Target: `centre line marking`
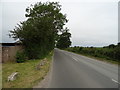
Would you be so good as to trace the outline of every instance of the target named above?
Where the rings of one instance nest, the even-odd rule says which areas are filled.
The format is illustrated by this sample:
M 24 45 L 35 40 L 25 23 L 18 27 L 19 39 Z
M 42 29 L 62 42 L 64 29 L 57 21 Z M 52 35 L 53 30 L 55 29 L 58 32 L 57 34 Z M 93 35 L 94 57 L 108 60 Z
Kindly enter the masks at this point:
M 112 79 L 112 81 L 114 81 L 116 83 L 120 84 L 117 80 Z
M 73 59 L 78 62 L 78 60 L 74 58 Z

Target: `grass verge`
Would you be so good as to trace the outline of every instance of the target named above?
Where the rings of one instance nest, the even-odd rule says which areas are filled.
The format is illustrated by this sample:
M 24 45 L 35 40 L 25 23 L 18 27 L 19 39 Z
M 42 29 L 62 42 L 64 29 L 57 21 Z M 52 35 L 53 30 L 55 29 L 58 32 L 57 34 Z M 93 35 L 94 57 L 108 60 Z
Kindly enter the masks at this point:
M 50 64 L 52 60 L 52 57 L 53 53 L 51 53 L 46 57 L 47 61 L 45 64 L 45 65 L 42 66 L 40 70 L 36 70 L 36 66 L 43 60 L 29 60 L 23 63 L 11 63 L 11 62 L 3 64 L 2 67 L 2 88 L 31 88 L 43 79 L 44 79 L 44 77 L 47 73 L 49 70 Z M 12 73 L 14 72 L 18 72 L 19 73 L 17 79 L 13 81 L 7 81 L 8 76 Z
M 85 56 L 90 58 L 94 58 L 93 59 L 102 61 L 112 64 L 117 64 L 115 65 L 120 64 L 118 61 L 115 61 L 111 59 L 107 59 L 102 57 L 96 57 L 91 55 L 78 53 L 66 50 L 64 51 L 66 51 L 74 53 Z

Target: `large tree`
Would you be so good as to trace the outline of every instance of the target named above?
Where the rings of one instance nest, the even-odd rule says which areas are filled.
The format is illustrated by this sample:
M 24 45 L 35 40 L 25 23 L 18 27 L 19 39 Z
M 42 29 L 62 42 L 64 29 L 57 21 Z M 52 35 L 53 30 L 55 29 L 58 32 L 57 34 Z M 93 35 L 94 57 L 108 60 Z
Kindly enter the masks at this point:
M 71 38 L 71 33 L 69 33 L 69 29 L 66 28 L 64 31 L 63 30 L 61 36 L 60 34 L 56 45 L 57 47 L 58 48 L 63 49 L 67 48 L 71 45 L 70 36 Z
M 26 9 L 26 13 L 25 15 L 27 18 L 27 20 L 23 22 L 20 23 L 14 30 L 10 31 L 10 36 L 14 38 L 15 39 L 19 39 L 23 44 L 25 48 L 25 51 L 27 55 L 29 58 L 30 59 L 36 58 L 40 58 L 45 55 L 53 49 L 55 45 L 55 40 L 58 33 L 59 32 L 63 31 L 64 29 L 63 27 L 68 20 L 66 19 L 66 15 L 62 14 L 61 11 L 61 4 L 60 6 L 58 2 L 49 2 L 43 3 L 39 2 L 34 5 L 32 5 Z

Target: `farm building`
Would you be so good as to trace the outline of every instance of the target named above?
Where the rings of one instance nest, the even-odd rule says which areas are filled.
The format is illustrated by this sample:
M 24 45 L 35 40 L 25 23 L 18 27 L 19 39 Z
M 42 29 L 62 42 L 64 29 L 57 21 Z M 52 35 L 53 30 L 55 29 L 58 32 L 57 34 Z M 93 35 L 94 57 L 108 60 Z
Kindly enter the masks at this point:
M 1 43 L 0 46 L 1 49 L 0 50 L 1 57 L 0 58 L 2 59 L 1 62 L 4 63 L 10 61 L 8 62 L 15 61 L 15 57 L 17 52 L 18 51 L 22 50 L 22 45 L 19 43 Z

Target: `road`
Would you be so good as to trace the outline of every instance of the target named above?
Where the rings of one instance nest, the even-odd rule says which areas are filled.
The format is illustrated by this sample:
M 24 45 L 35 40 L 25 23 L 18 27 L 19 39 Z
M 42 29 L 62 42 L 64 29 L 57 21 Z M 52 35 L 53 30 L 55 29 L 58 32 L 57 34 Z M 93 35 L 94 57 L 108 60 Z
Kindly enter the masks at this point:
M 54 55 L 53 59 L 54 59 L 52 64 L 52 68 L 51 73 L 52 71 L 50 83 L 49 86 L 49 88 L 118 88 L 118 86 L 120 83 L 118 81 L 118 67 L 117 65 L 113 65 L 108 63 L 93 59 L 80 55 L 66 51 L 61 50 L 57 49 L 54 50 Z

